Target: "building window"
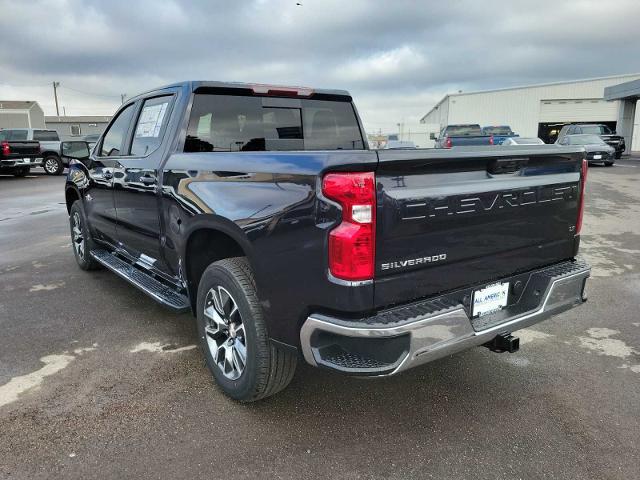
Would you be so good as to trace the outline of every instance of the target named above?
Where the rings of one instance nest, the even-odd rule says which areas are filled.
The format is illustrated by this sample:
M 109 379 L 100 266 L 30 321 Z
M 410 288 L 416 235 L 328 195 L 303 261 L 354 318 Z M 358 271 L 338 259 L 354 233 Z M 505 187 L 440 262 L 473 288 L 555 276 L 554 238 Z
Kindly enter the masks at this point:
M 79 124 L 74 124 L 70 125 L 70 131 L 72 136 L 77 136 L 81 135 L 81 128 Z

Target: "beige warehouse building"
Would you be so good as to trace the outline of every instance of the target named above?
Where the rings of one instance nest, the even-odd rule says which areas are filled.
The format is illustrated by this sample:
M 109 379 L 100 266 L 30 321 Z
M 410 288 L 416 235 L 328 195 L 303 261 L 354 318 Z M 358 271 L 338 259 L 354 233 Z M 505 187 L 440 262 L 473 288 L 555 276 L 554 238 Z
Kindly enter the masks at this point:
M 0 100 L 0 128 L 45 128 L 45 120 L 43 110 L 36 101 L 22 101 L 10 100 L 6 101 Z

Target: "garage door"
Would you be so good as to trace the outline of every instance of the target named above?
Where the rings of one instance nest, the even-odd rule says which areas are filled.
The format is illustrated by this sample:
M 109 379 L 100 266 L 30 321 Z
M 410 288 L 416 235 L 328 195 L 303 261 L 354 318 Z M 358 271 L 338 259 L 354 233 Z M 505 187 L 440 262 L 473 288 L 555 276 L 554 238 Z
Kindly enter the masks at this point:
M 608 102 L 602 99 L 574 99 L 570 100 L 541 100 L 539 122 L 596 122 L 617 121 L 618 101 Z

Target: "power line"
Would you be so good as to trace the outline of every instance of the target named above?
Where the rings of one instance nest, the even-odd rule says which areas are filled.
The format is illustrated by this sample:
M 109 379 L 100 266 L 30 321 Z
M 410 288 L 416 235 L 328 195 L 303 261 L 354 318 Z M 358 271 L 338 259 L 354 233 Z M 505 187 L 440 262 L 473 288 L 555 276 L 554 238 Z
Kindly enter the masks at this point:
M 90 96 L 108 98 L 117 98 L 122 99 L 121 95 L 110 95 L 94 93 L 87 92 L 73 88 L 66 86 L 63 85 L 59 87 L 61 88 L 72 91 L 78 93 Z

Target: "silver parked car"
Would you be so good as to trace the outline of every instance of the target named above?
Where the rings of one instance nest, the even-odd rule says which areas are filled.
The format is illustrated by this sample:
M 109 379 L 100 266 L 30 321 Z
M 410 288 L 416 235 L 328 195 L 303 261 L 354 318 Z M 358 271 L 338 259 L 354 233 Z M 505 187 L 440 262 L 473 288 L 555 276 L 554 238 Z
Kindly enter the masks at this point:
M 602 163 L 606 166 L 613 166 L 615 159 L 615 149 L 603 141 L 598 135 L 592 134 L 577 134 L 575 135 L 566 135 L 556 142 L 559 145 L 576 145 L 583 146 L 587 153 L 587 159 L 589 163 Z

